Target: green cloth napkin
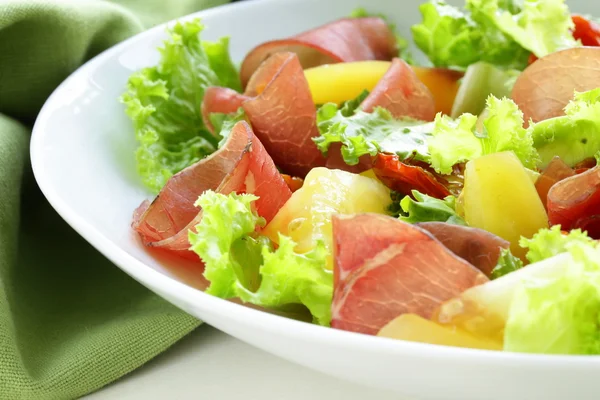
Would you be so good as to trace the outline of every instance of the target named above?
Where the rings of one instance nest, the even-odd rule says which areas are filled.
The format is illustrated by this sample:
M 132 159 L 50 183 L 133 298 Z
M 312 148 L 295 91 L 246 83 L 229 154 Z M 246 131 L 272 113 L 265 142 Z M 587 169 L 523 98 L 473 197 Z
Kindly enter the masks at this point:
M 156 0 L 122 1 L 117 4 L 101 1 L 61 1 L 1 0 L 0 5 L 0 399 L 72 399 L 93 391 L 139 367 L 198 326 L 199 321 L 170 305 L 140 285 L 105 259 L 63 222 L 47 203 L 35 184 L 30 168 L 28 147 L 31 127 L 41 106 L 54 88 L 83 62 L 116 43 L 152 25 L 204 8 L 221 4 L 227 0 L 186 0 L 170 1 Z

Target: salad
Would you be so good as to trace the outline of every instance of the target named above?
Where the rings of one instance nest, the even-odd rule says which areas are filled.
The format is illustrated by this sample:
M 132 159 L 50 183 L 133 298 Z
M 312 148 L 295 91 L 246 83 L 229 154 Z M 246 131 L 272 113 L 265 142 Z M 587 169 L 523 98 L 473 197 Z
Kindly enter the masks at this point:
M 390 338 L 452 346 L 503 351 L 554 354 L 600 354 L 600 44 L 600 25 L 590 17 L 572 14 L 563 0 L 467 0 L 463 9 L 433 0 L 420 5 L 422 21 L 412 27 L 412 40 L 420 52 L 410 51 L 409 40 L 399 36 L 393 23 L 385 17 L 360 8 L 348 16 L 294 36 L 270 41 L 250 50 L 239 67 L 229 55 L 229 37 L 212 43 L 201 39 L 203 24 L 197 19 L 170 27 L 158 65 L 133 73 L 121 99 L 133 123 L 138 144 L 135 156 L 140 179 L 157 196 L 134 211 L 132 226 L 144 245 L 192 261 L 207 282 L 207 294 L 337 329 Z

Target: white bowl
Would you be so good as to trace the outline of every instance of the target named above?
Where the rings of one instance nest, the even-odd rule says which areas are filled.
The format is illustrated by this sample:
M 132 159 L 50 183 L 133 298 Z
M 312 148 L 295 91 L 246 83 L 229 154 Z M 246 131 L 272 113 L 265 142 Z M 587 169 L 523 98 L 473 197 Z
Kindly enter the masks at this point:
M 542 356 L 462 349 L 391 340 L 325 328 L 265 313 L 207 295 L 193 287 L 201 284 L 197 275 L 183 273 L 184 269 L 168 268 L 143 250 L 130 229 L 132 210 L 149 195 L 136 177 L 133 155 L 135 144 L 132 128 L 118 99 L 131 72 L 157 61 L 157 48 L 165 37 L 165 26 L 159 26 L 122 43 L 98 56 L 78 70 L 57 89 L 44 106 L 34 128 L 31 146 L 33 168 L 40 187 L 58 213 L 87 240 L 113 262 L 142 284 L 187 312 L 246 342 L 296 363 L 345 379 L 383 389 L 389 389 L 416 399 L 499 399 L 524 400 L 539 399 L 597 399 L 600 395 L 600 357 Z M 419 1 L 370 0 L 259 0 L 221 7 L 187 17 L 202 17 L 207 27 L 203 37 L 210 39 L 231 35 L 233 56 L 239 61 L 251 47 L 266 40 L 289 35 L 346 15 L 357 6 L 363 5 L 391 16 L 408 36 L 410 25 L 420 20 L 417 8 Z M 579 11 L 600 14 L 600 3 L 571 1 L 571 7 Z

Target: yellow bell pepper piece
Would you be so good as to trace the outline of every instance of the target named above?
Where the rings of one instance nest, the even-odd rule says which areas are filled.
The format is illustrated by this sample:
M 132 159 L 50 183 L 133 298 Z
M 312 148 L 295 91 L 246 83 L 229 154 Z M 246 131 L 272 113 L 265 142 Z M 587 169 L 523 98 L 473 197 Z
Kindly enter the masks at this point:
M 391 62 L 379 61 L 365 61 L 361 62 L 344 63 L 325 65 L 305 70 L 305 75 L 309 84 L 310 90 L 315 104 L 323 104 L 331 102 L 339 104 L 345 101 L 355 98 L 365 90 L 373 91 L 373 89 L 391 66 Z
M 305 75 L 315 104 L 323 104 L 331 102 L 339 104 L 345 101 L 355 98 L 365 90 L 372 91 L 391 66 L 391 62 L 381 61 L 363 61 L 359 62 L 343 63 L 325 65 L 305 70 Z M 453 71 L 434 68 L 412 67 L 417 76 L 429 89 L 433 94 L 436 105 L 436 112 L 450 113 L 459 87 L 458 79 L 460 75 Z

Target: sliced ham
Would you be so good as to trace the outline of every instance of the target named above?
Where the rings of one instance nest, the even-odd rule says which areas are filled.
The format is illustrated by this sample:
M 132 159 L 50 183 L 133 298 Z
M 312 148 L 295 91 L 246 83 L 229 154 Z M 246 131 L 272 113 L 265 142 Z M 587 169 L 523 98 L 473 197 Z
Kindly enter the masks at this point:
M 502 249 L 507 249 L 511 246 L 509 242 L 491 233 L 481 229 L 439 222 L 427 222 L 417 224 L 417 226 L 429 232 L 447 248 L 459 257 L 470 263 L 477 268 L 487 276 L 491 276 L 491 272 L 497 265 Z
M 233 192 L 240 193 L 253 193 L 259 197 L 255 204 L 257 213 L 269 222 L 283 205 L 291 196 L 291 192 L 261 143 L 246 122 L 239 122 L 234 127 L 225 145 L 209 157 L 185 169 L 171 178 L 152 203 L 144 202 L 134 214 L 133 228 L 139 235 L 145 245 L 178 252 L 186 257 L 194 254 L 189 252 L 188 231 L 200 222 L 202 214 L 194 205 L 198 197 L 207 190 L 213 190 L 226 195 Z
M 575 92 L 584 92 L 600 87 L 600 47 L 576 47 L 552 53 L 534 62 L 521 73 L 514 84 L 511 97 L 523 112 L 525 123 L 528 124 L 530 120 L 536 122 L 564 115 L 564 108 L 573 98 Z
M 596 167 L 580 174 L 563 180 L 555 184 L 550 190 L 548 194 L 548 214 L 551 225 L 561 225 L 562 230 L 580 229 L 587 231 L 589 236 L 600 240 L 600 165 Z
M 312 140 L 319 133 L 316 123 L 316 109 L 305 77 L 297 55 L 293 53 L 278 53 L 264 62 L 252 77 L 243 95 L 226 88 L 209 88 L 202 107 L 203 114 L 208 122 L 208 115 L 217 112 L 235 112 L 241 105 L 256 134 L 275 162 L 285 173 L 303 178 L 312 168 L 325 165 L 325 159 Z
M 247 89 L 247 94 L 255 97 L 243 103 L 243 107 L 257 135 L 277 165 L 286 172 L 292 175 L 304 177 L 312 168 L 325 165 L 325 159 L 314 143 L 312 139 L 320 134 L 316 124 L 316 108 L 313 102 L 309 87 L 297 56 L 292 53 L 278 53 L 267 60 L 253 76 Z
M 296 53 L 303 68 L 309 68 L 332 63 L 374 60 L 390 60 L 398 54 L 397 42 L 394 34 L 383 19 L 375 17 L 368 17 L 364 18 L 348 18 L 339 20 L 297 35 L 287 39 L 275 40 L 259 45 L 248 53 L 241 66 L 241 78 L 244 88 L 254 73 L 264 61 L 274 54 L 281 52 L 291 52 Z
M 381 153 L 373 158 L 373 169 L 377 177 L 387 186 L 391 189 L 405 195 L 411 195 L 412 190 L 417 190 L 422 193 L 437 198 L 442 199 L 451 194 L 450 190 L 442 183 L 437 179 L 433 172 L 427 171 L 423 167 L 411 165 L 401 162 L 397 155 L 385 154 Z
M 390 68 L 365 100 L 364 100 L 360 107 L 366 112 L 372 112 L 375 107 L 382 107 L 388 110 L 395 118 L 410 117 L 418 120 L 427 121 L 433 121 L 435 117 L 436 111 L 435 100 L 431 92 L 424 83 L 420 81 L 412 68 L 404 61 L 395 57 Z
M 202 115 L 204 124 L 210 131 L 214 133 L 214 128 L 209 118 L 210 114 L 215 113 L 231 114 L 236 112 L 249 97 L 239 93 L 232 89 L 221 87 L 210 87 L 206 89 L 201 108 Z
M 374 335 L 389 322 L 400 315 L 410 313 L 429 319 L 438 306 L 469 288 L 488 281 L 487 277 L 475 267 L 455 255 L 425 230 L 390 217 L 376 214 L 362 214 L 351 216 L 333 216 L 334 258 L 334 295 L 332 307 L 332 327 L 340 329 Z

